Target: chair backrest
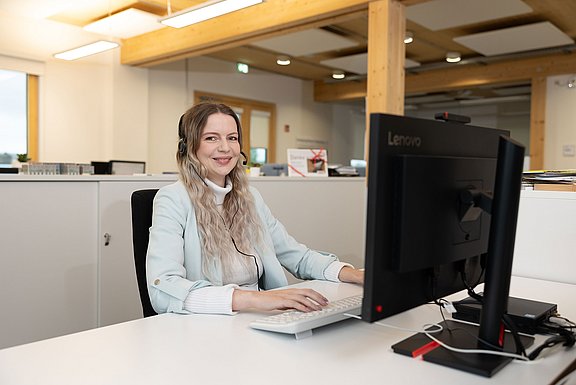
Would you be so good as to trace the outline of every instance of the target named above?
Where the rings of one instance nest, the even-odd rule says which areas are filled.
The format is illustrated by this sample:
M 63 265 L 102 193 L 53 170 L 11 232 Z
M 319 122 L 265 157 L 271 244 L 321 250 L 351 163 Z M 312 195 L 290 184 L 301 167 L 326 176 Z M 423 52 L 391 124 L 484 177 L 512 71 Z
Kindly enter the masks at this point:
M 146 272 L 146 258 L 149 239 L 149 230 L 152 223 L 153 201 L 158 189 L 146 189 L 142 190 L 134 191 L 131 196 L 132 224 L 132 235 L 134 255 L 134 260 L 138 286 L 144 317 L 152 316 L 157 314 L 154 310 L 151 304 L 147 287 Z

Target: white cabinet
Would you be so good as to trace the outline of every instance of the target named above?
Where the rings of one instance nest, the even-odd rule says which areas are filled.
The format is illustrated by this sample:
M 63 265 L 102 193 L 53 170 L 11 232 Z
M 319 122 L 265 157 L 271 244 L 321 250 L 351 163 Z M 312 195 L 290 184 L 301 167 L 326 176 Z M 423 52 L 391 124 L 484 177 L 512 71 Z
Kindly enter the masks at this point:
M 174 181 L 144 181 L 132 182 L 124 181 L 116 182 L 103 181 L 99 183 L 99 213 L 100 217 L 99 228 L 99 265 L 100 269 L 99 280 L 99 313 L 98 326 L 104 326 L 135 319 L 142 317 L 142 311 L 135 273 L 133 256 L 130 200 L 132 192 L 137 190 L 159 188 Z
M 520 203 L 514 253 L 513 274 L 520 276 L 567 283 L 576 284 L 576 193 L 572 192 L 526 190 L 522 192 Z
M 176 177 L 65 177 L 1 176 L 0 181 L 0 305 L 0 348 L 12 346 L 139 318 L 142 314 L 133 261 L 130 198 L 133 191 L 146 188 L 157 188 L 175 181 Z M 108 246 L 104 234 L 110 235 Z
M 0 348 L 21 344 L 96 327 L 97 299 L 97 234 L 98 212 L 96 203 L 98 191 L 97 183 L 27 181 L 21 182 L 1 181 L 0 189 Z

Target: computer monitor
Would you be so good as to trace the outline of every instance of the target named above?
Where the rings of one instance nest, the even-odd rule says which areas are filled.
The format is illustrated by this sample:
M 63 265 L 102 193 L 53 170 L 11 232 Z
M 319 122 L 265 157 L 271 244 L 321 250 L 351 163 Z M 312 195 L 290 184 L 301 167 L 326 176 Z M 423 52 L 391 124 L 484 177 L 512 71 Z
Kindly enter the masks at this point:
M 369 147 L 365 277 L 362 319 L 372 322 L 439 299 L 485 281 L 484 298 L 480 335 L 491 344 L 498 346 L 502 314 L 505 310 L 508 297 L 516 223 L 520 192 L 524 147 L 508 139 L 508 132 L 458 123 L 429 120 L 382 114 L 371 114 Z M 425 355 L 424 359 L 489 376 L 510 361 L 479 357 L 452 360 L 452 353 L 447 360 L 440 348 Z M 427 344 L 431 341 L 425 337 L 420 342 L 408 341 L 408 349 L 403 345 L 393 347 L 396 352 L 410 354 L 422 344 Z M 482 368 L 465 367 L 471 360 Z M 451 343 L 455 343 L 454 334 L 447 333 Z M 477 339 L 473 338 L 472 348 L 476 348 Z M 494 362 L 485 370 L 486 361 Z
M 267 148 L 261 147 L 252 147 L 250 150 L 250 159 L 251 163 L 258 164 L 262 165 L 263 164 L 267 162 Z

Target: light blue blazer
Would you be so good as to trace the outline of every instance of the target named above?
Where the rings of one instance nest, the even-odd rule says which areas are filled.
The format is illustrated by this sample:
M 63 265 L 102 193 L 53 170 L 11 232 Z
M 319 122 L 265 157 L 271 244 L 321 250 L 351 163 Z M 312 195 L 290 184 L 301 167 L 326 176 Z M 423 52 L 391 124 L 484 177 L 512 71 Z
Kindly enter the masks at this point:
M 171 312 L 180 313 L 189 313 L 184 308 L 184 301 L 191 290 L 213 285 L 202 273 L 202 258 L 201 247 L 194 207 L 184 186 L 180 181 L 160 189 L 154 199 L 153 216 L 146 262 L 148 289 L 152 305 L 157 313 Z M 302 279 L 324 279 L 324 271 L 332 262 L 337 260 L 335 255 L 312 250 L 297 241 L 289 235 L 284 227 L 272 214 L 258 191 L 254 188 L 250 187 L 260 219 L 264 225 L 264 248 L 256 250 L 262 261 L 263 266 L 262 289 L 271 289 L 287 285 L 287 280 L 282 266 L 296 277 Z

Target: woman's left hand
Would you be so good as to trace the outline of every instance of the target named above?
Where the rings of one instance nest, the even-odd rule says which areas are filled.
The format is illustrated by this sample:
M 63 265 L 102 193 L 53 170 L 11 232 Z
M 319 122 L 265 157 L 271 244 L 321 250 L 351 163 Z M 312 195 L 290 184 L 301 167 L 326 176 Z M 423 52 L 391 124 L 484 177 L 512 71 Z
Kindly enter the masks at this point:
M 364 271 L 362 270 L 355 269 L 348 266 L 344 266 L 340 271 L 338 278 L 343 282 L 362 284 L 364 283 Z

